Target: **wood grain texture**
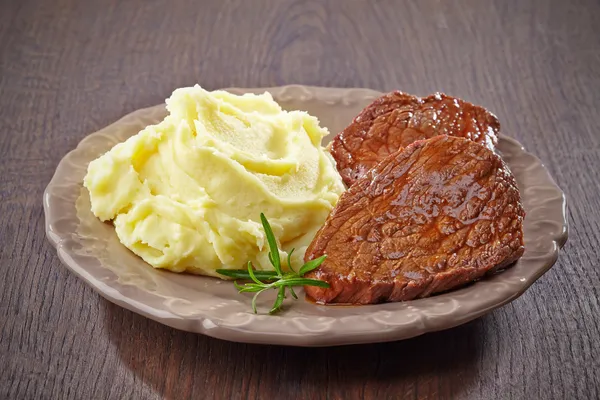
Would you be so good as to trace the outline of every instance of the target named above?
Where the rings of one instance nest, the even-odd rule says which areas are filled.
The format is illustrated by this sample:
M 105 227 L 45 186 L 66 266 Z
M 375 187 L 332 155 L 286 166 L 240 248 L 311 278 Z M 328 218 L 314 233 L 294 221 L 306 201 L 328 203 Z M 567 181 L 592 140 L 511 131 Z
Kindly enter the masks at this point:
M 600 172 L 600 2 L 592 0 L 545 0 L 301 1 L 258 0 L 150 1 L 4 0 L 0 2 L 0 330 L 0 398 L 16 399 L 193 398 L 291 399 L 596 399 L 600 397 Z M 542 159 L 569 198 L 570 238 L 556 265 L 518 300 L 462 327 L 396 343 L 320 349 L 304 349 L 236 344 L 176 331 L 108 303 L 63 267 L 44 234 L 41 195 L 59 160 L 85 136 L 136 109 L 162 102 L 174 88 L 199 82 L 208 89 L 232 86 L 267 86 L 293 83 L 386 90 L 401 89 L 421 96 L 439 90 L 485 106 L 497 114 L 506 133 L 517 138 Z

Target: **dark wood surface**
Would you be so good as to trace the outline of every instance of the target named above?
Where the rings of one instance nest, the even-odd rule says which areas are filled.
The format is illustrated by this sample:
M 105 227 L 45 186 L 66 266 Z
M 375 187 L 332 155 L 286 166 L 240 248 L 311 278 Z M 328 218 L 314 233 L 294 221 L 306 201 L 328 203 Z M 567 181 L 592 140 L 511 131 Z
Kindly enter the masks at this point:
M 158 1 L 0 0 L 0 325 L 0 398 L 19 399 L 223 398 L 308 399 L 596 399 L 600 397 L 600 5 L 599 1 L 525 0 L 321 1 L 200 1 L 188 0 Z M 174 88 L 198 82 L 209 89 L 232 86 L 268 86 L 292 83 L 345 87 L 367 87 L 382 90 L 400 89 L 422 95 L 439 90 L 485 105 L 499 116 L 505 133 L 515 137 L 543 160 L 569 199 L 570 239 L 555 266 L 516 301 L 464 326 L 397 343 L 311 349 L 236 344 L 177 331 L 110 304 L 63 267 L 43 232 L 42 193 L 60 159 L 86 135 L 139 108 L 162 102 Z

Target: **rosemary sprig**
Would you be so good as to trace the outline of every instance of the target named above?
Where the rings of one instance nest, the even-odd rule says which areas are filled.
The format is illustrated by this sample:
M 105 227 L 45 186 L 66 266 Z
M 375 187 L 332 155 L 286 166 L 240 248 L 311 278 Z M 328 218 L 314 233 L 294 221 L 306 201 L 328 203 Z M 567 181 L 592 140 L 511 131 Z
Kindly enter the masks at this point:
M 284 273 L 281 266 L 281 262 L 276 240 L 270 225 L 263 213 L 260 216 L 269 247 L 268 257 L 275 271 L 255 271 L 250 261 L 247 265 L 247 270 L 241 269 L 234 270 L 228 269 L 218 269 L 216 273 L 233 278 L 252 281 L 241 285 L 236 281 L 233 283 L 240 293 L 248 292 L 256 293 L 252 300 L 252 310 L 257 314 L 256 301 L 258 296 L 263 292 L 269 289 L 274 289 L 278 291 L 277 297 L 269 313 L 272 314 L 280 310 L 286 295 L 286 288 L 289 288 L 293 298 L 298 299 L 298 297 L 294 291 L 292 286 L 302 286 L 307 285 L 328 288 L 329 284 L 324 281 L 302 277 L 307 273 L 315 269 L 321 265 L 327 256 L 325 255 L 307 262 L 296 272 L 291 265 L 291 256 L 294 250 L 293 248 L 288 255 L 287 260 L 290 272 Z

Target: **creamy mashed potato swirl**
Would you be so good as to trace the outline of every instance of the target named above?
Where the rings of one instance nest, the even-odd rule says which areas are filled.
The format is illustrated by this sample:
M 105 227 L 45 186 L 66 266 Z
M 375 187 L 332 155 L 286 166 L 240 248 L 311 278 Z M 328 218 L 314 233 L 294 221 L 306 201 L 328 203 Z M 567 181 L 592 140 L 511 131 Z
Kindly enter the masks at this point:
M 84 183 L 90 194 L 93 213 L 103 221 L 113 220 L 118 237 L 122 243 L 152 266 L 176 271 L 218 276 L 216 268 L 243 268 L 251 260 L 257 269 L 272 269 L 267 257 L 268 247 L 259 217 L 261 211 L 266 215 L 282 248 L 282 258 L 294 246 L 296 261 L 300 261 L 307 246 L 337 201 L 344 188 L 331 158 L 321 145 L 321 139 L 329 132 L 320 126 L 317 119 L 302 111 L 283 111 L 270 94 L 237 96 L 224 91 L 208 92 L 197 86 L 176 90 L 167 101 L 168 116 L 160 123 L 148 127 L 90 163 Z

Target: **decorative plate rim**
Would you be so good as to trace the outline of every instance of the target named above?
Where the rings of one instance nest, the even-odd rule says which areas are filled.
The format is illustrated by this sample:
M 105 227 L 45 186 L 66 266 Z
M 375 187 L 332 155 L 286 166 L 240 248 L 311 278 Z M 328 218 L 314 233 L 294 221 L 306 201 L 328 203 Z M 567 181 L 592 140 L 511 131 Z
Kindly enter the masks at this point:
M 213 313 L 185 317 L 148 305 L 145 301 L 135 298 L 135 287 L 124 290 L 113 283 L 99 280 L 80 261 L 86 257 L 77 251 L 80 245 L 74 240 L 73 221 L 79 219 L 74 211 L 76 198 L 73 193 L 81 190 L 81 180 L 70 178 L 70 171 L 84 167 L 100 154 L 90 150 L 98 141 L 114 141 L 109 132 L 116 126 L 150 114 L 164 112 L 164 104 L 137 110 L 126 115 L 114 123 L 82 139 L 75 149 L 66 154 L 60 162 L 43 195 L 46 235 L 56 249 L 60 260 L 72 271 L 108 300 L 125 308 L 172 327 L 231 341 L 302 346 L 324 346 L 401 340 L 429 332 L 450 328 L 470 321 L 519 297 L 556 262 L 560 249 L 568 239 L 568 223 L 566 213 L 566 197 L 537 157 L 530 153 L 516 140 L 502 135 L 500 139 L 511 154 L 521 158 L 527 175 L 542 178 L 539 183 L 520 189 L 536 202 L 527 209 L 526 223 L 542 225 L 535 240 L 537 246 L 545 249 L 527 254 L 528 239 L 526 230 L 526 253 L 522 260 L 534 266 L 520 274 L 510 274 L 512 268 L 486 280 L 480 281 L 467 288 L 432 297 L 433 302 L 423 299 L 401 303 L 391 303 L 359 307 L 365 311 L 341 317 L 296 317 L 256 315 L 249 313 L 221 318 Z M 296 85 L 261 88 L 230 88 L 226 90 L 236 93 L 269 91 L 277 101 L 284 102 L 290 99 L 309 101 L 316 99 L 327 104 L 350 105 L 378 97 L 381 93 L 370 89 L 358 88 L 330 88 Z M 494 282 L 503 293 L 474 301 L 463 296 L 478 285 L 483 289 Z

